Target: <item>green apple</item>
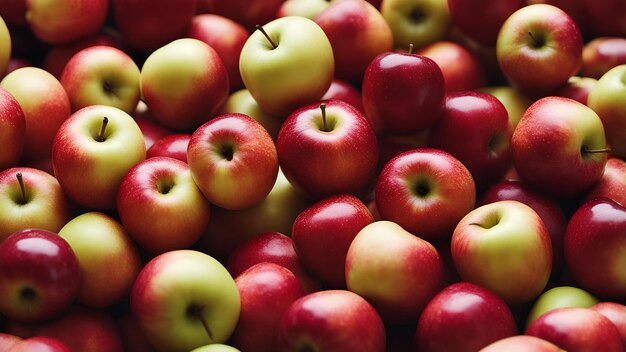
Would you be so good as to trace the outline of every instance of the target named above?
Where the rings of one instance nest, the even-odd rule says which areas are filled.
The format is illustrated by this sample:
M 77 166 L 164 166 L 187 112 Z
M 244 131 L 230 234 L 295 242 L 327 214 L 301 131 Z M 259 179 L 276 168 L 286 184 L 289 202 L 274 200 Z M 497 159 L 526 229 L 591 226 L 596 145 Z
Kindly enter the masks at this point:
M 588 292 L 580 288 L 571 286 L 557 286 L 546 291 L 540 295 L 534 303 L 527 317 L 526 326 L 527 326 L 541 315 L 549 311 L 559 308 L 568 307 L 589 308 L 600 301 Z
M 598 114 L 603 123 L 608 144 L 611 149 L 611 153 L 616 156 L 622 158 L 626 158 L 626 63 L 615 67 L 604 74 L 590 90 L 588 98 L 588 106 Z
M 437 41 L 445 38 L 448 34 L 452 26 L 448 5 L 446 0 L 386 0 L 381 3 L 380 11 L 383 16 L 389 25 L 392 31 L 396 48 L 407 49 L 411 44 L 416 48 L 420 48 Z
M 334 75 L 334 58 L 331 45 L 324 31 L 313 21 L 304 17 L 296 16 L 288 16 L 276 19 L 261 27 L 250 36 L 242 49 L 240 56 L 240 72 L 245 86 L 264 111 L 277 116 L 285 117 L 298 107 L 304 104 L 319 100 L 329 88 Z
M 268 132 L 274 141 L 276 141 L 279 131 L 282 125 L 283 119 L 272 115 L 262 110 L 258 104 L 251 95 L 249 90 L 244 88 L 230 94 L 223 107 L 220 113 L 241 113 L 249 116 L 261 124 Z
M 534 101 L 514 87 L 508 86 L 489 86 L 479 89 L 482 91 L 490 94 L 496 97 L 505 107 L 508 113 L 509 119 L 514 129 L 526 110 Z
M 12 50 L 12 46 L 10 34 L 7 26 L 1 15 L 0 15 L 0 77 L 3 77 L 6 72 L 7 68 L 11 55 Z

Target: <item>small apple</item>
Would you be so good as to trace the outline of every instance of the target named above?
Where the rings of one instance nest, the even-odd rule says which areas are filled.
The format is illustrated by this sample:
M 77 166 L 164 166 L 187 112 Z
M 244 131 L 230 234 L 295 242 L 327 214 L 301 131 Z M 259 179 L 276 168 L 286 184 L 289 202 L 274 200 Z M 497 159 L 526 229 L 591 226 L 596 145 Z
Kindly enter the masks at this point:
M 26 130 L 25 124 L 26 124 L 24 113 L 18 101 L 6 89 L 0 88 L 0 142 L 4 147 L 3 153 L 0 156 L 0 171 L 17 165 L 22 156 L 22 151 L 24 147 Z
M 386 0 L 381 2 L 380 7 L 380 11 L 384 18 L 388 22 L 393 34 L 395 48 L 407 48 L 411 45 L 420 48 L 437 41 L 445 38 L 448 34 L 452 26 L 448 5 L 446 0 Z
M 622 206 L 626 207 L 626 161 L 616 157 L 610 157 L 607 161 L 604 172 L 600 179 L 587 194 L 586 193 L 583 199 L 584 201 L 599 197 L 606 197 L 611 199 Z
M 591 306 L 591 309 L 600 313 L 606 317 L 617 327 L 619 332 L 622 339 L 622 344 L 626 343 L 626 306 L 622 304 L 615 302 L 603 301 L 605 302 L 599 302 Z
M 552 343 L 538 337 L 525 335 L 515 335 L 517 336 L 508 337 L 495 342 L 480 350 L 480 352 L 526 352 L 530 351 L 537 352 L 564 352 L 564 350 Z
M 620 37 L 608 37 L 597 37 L 590 40 L 586 43 L 583 49 L 583 57 L 582 72 L 584 76 L 597 79 L 601 78 L 604 74 L 614 67 L 622 64 L 626 64 L 626 38 Z
M 554 95 L 570 98 L 575 100 L 583 104 L 587 105 L 588 101 L 588 97 L 591 90 L 597 82 L 595 78 L 577 76 L 573 76 L 568 79 L 567 83 L 556 91 Z
M 577 287 L 569 286 L 556 286 L 542 293 L 535 301 L 526 319 L 526 328 L 535 320 L 545 313 L 555 309 L 567 307 L 589 308 L 599 302 L 598 299 L 586 291 Z
M 187 151 L 190 139 L 191 139 L 191 134 L 185 133 L 181 133 L 177 134 L 173 134 L 165 136 L 155 141 L 146 152 L 146 158 L 159 157 L 170 157 L 187 163 Z
M 353 85 L 345 81 L 338 79 L 333 79 L 330 86 L 326 92 L 322 97 L 321 100 L 329 100 L 333 99 L 337 100 L 341 100 L 351 105 L 363 113 L 365 113 L 364 106 L 363 108 L 362 98 L 360 90 Z
M 507 110 L 510 122 L 514 130 L 526 109 L 535 101 L 515 88 L 510 86 L 488 86 L 480 89 L 479 90 L 493 95 L 501 101 Z
M 276 17 L 296 16 L 300 16 L 308 18 L 314 20 L 317 15 L 330 6 L 330 1 L 326 0 L 285 0 L 280 6 L 276 14 Z
M 278 134 L 284 120 L 284 118 L 272 115 L 262 110 L 258 104 L 251 95 L 249 90 L 244 88 L 231 93 L 222 107 L 219 114 L 232 113 L 239 113 L 247 115 L 257 121 L 265 128 L 275 142 L 277 140 Z

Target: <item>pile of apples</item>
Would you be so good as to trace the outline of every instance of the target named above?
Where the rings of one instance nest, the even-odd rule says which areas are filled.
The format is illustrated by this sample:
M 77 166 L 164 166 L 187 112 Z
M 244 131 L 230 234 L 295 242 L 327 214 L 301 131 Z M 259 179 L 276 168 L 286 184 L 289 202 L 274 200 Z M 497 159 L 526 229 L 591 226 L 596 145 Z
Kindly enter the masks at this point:
M 626 1 L 617 0 L 1 0 L 0 9 L 0 351 L 203 351 L 395 352 L 410 351 L 626 351 Z

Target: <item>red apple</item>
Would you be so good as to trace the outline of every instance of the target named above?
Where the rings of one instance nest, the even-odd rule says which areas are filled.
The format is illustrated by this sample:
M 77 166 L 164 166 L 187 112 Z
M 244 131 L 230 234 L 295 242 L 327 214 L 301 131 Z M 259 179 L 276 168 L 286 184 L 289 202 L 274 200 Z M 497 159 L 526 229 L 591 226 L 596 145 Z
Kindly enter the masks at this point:
M 183 134 L 174 134 L 165 136 L 155 141 L 146 152 L 146 158 L 150 158 L 159 156 L 164 157 L 170 157 L 187 163 L 187 151 L 190 139 L 191 139 L 191 134 L 181 133 Z
M 0 345 L 2 349 L 3 352 L 9 351 L 12 347 L 16 345 L 23 340 L 22 339 L 22 338 L 16 335 L 5 333 L 0 333 Z
M 448 0 L 448 5 L 452 22 L 457 27 L 465 34 L 482 45 L 491 46 L 495 45 L 499 30 L 507 18 L 514 12 L 520 8 L 526 6 L 526 0 Z
M 5 351 L 16 352 L 72 352 L 72 349 L 66 344 L 60 340 L 54 338 L 43 336 L 36 336 L 27 338 L 20 341 Z
M 626 306 L 622 304 L 615 302 L 603 301 L 605 302 L 599 302 L 593 305 L 591 309 L 600 313 L 609 319 L 617 328 L 620 334 L 622 340 L 622 344 L 626 347 Z
M 353 85 L 347 82 L 338 79 L 334 79 L 326 92 L 322 97 L 321 100 L 329 100 L 333 99 L 337 100 L 341 100 L 351 105 L 360 111 L 360 112 L 365 113 L 364 108 L 362 103 L 362 99 L 361 92 Z
M 24 147 L 26 130 L 25 126 L 26 122 L 24 113 L 18 101 L 6 90 L 0 87 L 0 143 L 5 147 L 0 157 L 0 171 L 17 165 L 22 156 L 22 151 Z
M 587 42 L 583 49 L 583 57 L 582 72 L 584 76 L 592 78 L 598 79 L 612 68 L 621 64 L 626 64 L 626 38 L 622 37 L 608 37 L 597 37 Z
M 158 140 L 174 133 L 171 130 L 161 125 L 155 121 L 144 103 L 140 101 L 137 110 L 131 115 L 140 129 L 144 138 L 145 145 L 147 150 Z
M 276 13 L 284 0 L 232 0 L 228 1 L 212 1 L 209 7 L 211 12 L 234 20 L 250 30 L 254 29 L 256 25 L 263 25 L 276 18 Z
M 611 157 L 607 161 L 603 174 L 600 179 L 586 195 L 585 193 L 584 200 L 589 200 L 596 197 L 606 197 L 611 199 L 622 206 L 626 207 L 626 161 L 615 157 Z
M 517 336 L 508 337 L 497 341 L 480 350 L 480 352 L 526 352 L 530 351 L 537 352 L 562 352 L 563 350 L 555 344 L 534 336 L 522 335 L 515 335 Z
M 577 101 L 587 106 L 588 98 L 589 94 L 593 86 L 597 83 L 596 79 L 589 77 L 573 76 L 568 79 L 566 84 L 557 90 L 554 94 L 560 96 L 572 99 Z

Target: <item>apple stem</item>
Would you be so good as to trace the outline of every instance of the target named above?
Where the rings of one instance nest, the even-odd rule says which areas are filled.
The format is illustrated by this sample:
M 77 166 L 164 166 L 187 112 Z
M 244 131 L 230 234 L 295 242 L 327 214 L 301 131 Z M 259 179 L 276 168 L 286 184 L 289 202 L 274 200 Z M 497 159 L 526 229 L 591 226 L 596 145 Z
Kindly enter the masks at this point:
M 601 153 L 609 153 L 611 152 L 611 148 L 590 149 L 586 147 L 581 148 L 581 152 L 586 154 Z
M 18 185 L 19 184 L 22 196 L 22 203 L 25 204 L 26 204 L 27 200 L 26 199 L 25 185 L 23 179 L 22 173 L 19 172 L 15 174 L 18 181 Z
M 533 34 L 529 30 L 528 34 L 532 40 L 534 44 L 535 47 L 538 48 L 542 46 L 544 44 L 541 41 L 537 40 Z
M 320 107 L 322 117 L 323 127 L 324 132 L 329 132 L 327 127 L 326 116 L 326 104 L 321 102 Z
M 272 40 L 268 34 L 263 28 L 262 26 L 257 24 L 255 27 L 258 30 L 264 35 L 274 49 L 278 48 L 277 47 L 277 46 Z
M 198 314 L 198 318 L 202 324 L 210 340 L 213 341 L 213 336 L 208 324 L 202 315 L 203 314 Z
M 408 54 L 413 54 L 414 50 L 414 46 L 411 42 L 411 44 L 409 44 Z
M 105 139 L 105 135 L 104 137 L 105 132 L 108 122 L 108 118 L 104 116 L 103 120 L 99 136 L 97 140 L 102 143 Z

